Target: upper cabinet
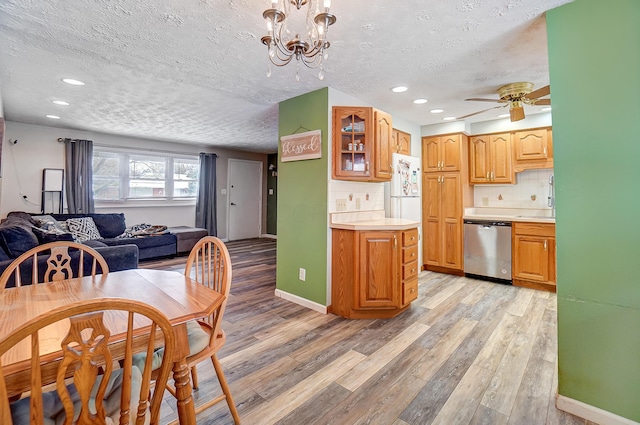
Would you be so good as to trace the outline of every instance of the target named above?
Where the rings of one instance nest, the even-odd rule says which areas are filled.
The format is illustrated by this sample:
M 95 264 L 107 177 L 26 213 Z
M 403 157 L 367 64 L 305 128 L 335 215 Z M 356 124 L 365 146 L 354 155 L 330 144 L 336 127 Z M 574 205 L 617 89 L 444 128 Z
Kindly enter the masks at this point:
M 392 175 L 391 157 L 393 152 L 392 147 L 392 120 L 390 115 L 369 107 L 341 107 L 335 106 L 333 110 L 333 163 L 332 178 L 340 180 L 375 181 L 389 181 Z
M 469 139 L 469 180 L 471 184 L 488 183 L 510 184 L 514 182 L 514 173 L 512 165 L 511 135 L 508 133 L 494 134 L 474 136 Z
M 411 134 L 395 129 L 393 129 L 393 140 L 392 144 L 394 148 L 394 152 L 405 155 L 411 155 Z
M 463 137 L 461 133 L 441 136 L 430 136 L 422 138 L 423 160 L 423 172 L 461 171 L 461 164 Z
M 514 133 L 513 139 L 515 154 L 515 162 L 514 167 L 516 173 L 527 169 L 546 168 L 553 168 L 553 151 L 552 132 L 550 128 L 543 128 L 539 129 L 534 129 L 519 131 Z

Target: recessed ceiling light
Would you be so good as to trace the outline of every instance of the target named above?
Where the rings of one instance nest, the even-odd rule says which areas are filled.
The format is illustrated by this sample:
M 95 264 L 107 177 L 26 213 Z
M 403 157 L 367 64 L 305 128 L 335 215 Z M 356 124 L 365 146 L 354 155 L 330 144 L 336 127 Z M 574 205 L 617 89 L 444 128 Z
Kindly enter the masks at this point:
M 436 114 L 444 112 L 444 110 L 439 108 L 435 109 L 430 110 L 431 113 Z
M 408 90 L 408 88 L 404 86 L 396 86 L 398 87 L 393 87 L 391 90 L 396 93 L 399 93 L 404 92 Z
M 60 117 L 55 115 L 49 115 L 51 114 L 45 116 L 48 118 L 53 119 L 60 119 Z
M 70 104 L 68 102 L 60 100 L 54 100 L 53 103 L 57 105 L 65 106 L 69 106 Z
M 551 111 L 553 109 L 549 106 L 547 107 L 545 107 L 540 110 L 543 112 Z
M 510 117 L 510 114 L 508 113 L 504 114 L 502 114 L 498 115 L 498 118 L 505 118 Z
M 457 118 L 452 116 L 448 116 L 443 118 L 444 121 L 452 121 L 457 119 Z
M 428 100 L 423 98 L 419 98 L 421 99 L 417 99 L 413 100 L 413 103 L 416 104 L 424 104 L 428 102 Z
M 85 83 L 81 81 L 69 78 L 65 78 L 61 80 L 67 84 L 81 86 L 85 85 Z

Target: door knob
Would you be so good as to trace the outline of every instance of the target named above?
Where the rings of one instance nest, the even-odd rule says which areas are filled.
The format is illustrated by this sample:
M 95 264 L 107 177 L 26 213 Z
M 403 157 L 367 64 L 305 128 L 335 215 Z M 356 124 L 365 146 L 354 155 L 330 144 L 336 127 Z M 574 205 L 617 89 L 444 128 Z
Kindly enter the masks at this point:
M 235 203 L 231 203 L 230 205 L 235 206 L 236 204 Z

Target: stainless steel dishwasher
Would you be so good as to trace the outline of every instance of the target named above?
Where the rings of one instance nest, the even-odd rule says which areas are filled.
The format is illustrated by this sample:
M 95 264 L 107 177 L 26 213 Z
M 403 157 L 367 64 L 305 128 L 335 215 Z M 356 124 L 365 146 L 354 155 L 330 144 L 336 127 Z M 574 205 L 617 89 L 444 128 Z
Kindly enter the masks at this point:
M 508 284 L 512 284 L 511 261 L 511 222 L 480 220 L 464 220 L 464 269 L 465 275 Z

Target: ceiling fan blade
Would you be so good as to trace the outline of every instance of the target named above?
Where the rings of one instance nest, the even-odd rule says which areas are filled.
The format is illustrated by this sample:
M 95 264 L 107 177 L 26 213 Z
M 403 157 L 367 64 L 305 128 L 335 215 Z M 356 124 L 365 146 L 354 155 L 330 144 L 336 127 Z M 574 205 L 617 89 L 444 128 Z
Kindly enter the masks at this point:
M 480 114 L 493 109 L 503 108 L 503 107 L 507 105 L 500 105 L 502 106 L 498 106 L 491 108 L 487 109 L 472 113 L 464 116 L 459 117 L 455 118 L 458 120 L 463 119 Z
M 550 86 L 548 85 L 546 86 L 541 88 L 527 94 L 526 97 L 529 99 L 536 99 L 550 94 Z
M 494 99 L 476 98 L 467 98 L 469 99 L 465 99 L 465 101 L 478 101 L 491 102 L 495 102 L 504 103 L 504 101 L 500 99 Z
M 539 99 L 534 101 L 536 102 L 532 104 L 536 105 L 551 105 L 551 99 Z

